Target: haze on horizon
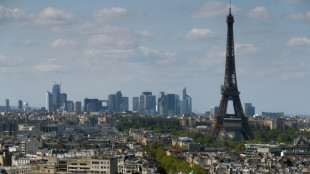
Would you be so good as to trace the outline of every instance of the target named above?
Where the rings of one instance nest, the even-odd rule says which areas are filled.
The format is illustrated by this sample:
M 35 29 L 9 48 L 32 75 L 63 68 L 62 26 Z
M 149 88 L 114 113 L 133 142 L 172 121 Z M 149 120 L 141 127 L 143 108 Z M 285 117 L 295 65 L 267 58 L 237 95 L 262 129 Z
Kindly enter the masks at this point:
M 0 2 L 0 105 L 4 105 L 5 98 L 10 98 L 10 105 L 16 105 L 19 99 L 29 102 L 30 106 L 45 106 L 45 92 L 51 91 L 54 81 L 62 81 L 62 92 L 68 93 L 68 100 L 82 101 L 86 98 L 106 99 L 109 94 L 122 91 L 123 95 L 130 97 L 130 109 L 132 104 L 132 97 L 138 96 L 144 91 L 150 91 L 158 97 L 160 91 L 181 95 L 184 87 L 193 100 L 193 111 L 202 113 L 209 110 L 211 106 L 219 105 L 221 95 L 220 88 L 224 79 L 226 36 L 226 19 L 229 5 L 228 0 L 213 1 L 203 0 L 190 1 L 182 0 L 160 1 L 151 0 L 147 1 L 140 0 L 124 1 L 118 0 L 104 1 L 96 0 L 92 1 L 60 0 L 50 1 L 30 0 L 26 1 L 4 0 Z M 293 113 L 309 113 L 310 65 L 310 0 L 281 0 L 273 1 L 263 0 L 261 1 L 232 1 L 232 10 L 235 20 L 234 26 L 235 52 L 238 86 L 242 103 L 251 102 L 256 108 L 256 114 L 263 111 Z

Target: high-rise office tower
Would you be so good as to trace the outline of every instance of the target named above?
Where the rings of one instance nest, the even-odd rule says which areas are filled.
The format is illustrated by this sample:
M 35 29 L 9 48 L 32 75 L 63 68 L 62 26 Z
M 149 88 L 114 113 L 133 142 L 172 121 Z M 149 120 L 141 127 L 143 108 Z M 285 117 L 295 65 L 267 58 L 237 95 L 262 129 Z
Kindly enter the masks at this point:
M 18 108 L 16 108 L 20 111 L 22 111 L 23 107 L 23 103 L 22 100 L 19 100 L 18 103 Z
M 110 94 L 108 97 L 108 110 L 111 111 L 116 111 L 117 110 L 116 103 L 116 95 L 114 94 Z
M 245 103 L 245 115 L 247 116 L 251 116 L 255 115 L 255 107 L 251 105 L 253 104 L 251 103 Z
M 114 110 L 118 112 L 122 111 L 121 106 L 123 102 L 123 99 L 121 91 L 118 91 L 116 94 L 116 110 Z
M 68 112 L 73 112 L 74 110 L 74 105 L 73 101 L 67 101 L 65 104 L 65 110 Z
M 60 98 L 60 107 L 63 106 L 64 106 L 64 105 L 67 101 L 67 94 L 65 93 L 61 93 Z
M 178 109 L 180 109 L 179 105 L 178 107 L 179 100 L 179 96 L 175 94 L 167 94 L 167 114 L 170 115 L 178 115 L 179 113 Z
M 5 108 L 6 112 L 10 111 L 9 99 L 6 99 L 5 102 Z
M 183 94 L 182 109 L 182 114 L 188 115 L 192 115 L 192 99 L 188 94 L 187 96 L 186 89 L 185 87 L 183 90 Z
M 57 111 L 60 107 L 60 96 L 61 92 L 59 91 L 61 91 L 60 86 L 59 84 L 54 84 L 53 87 L 52 92 L 52 96 L 53 100 L 52 98 L 53 106 L 53 111 Z
M 167 115 L 167 109 L 168 105 L 167 100 L 167 95 L 165 95 L 165 92 L 160 92 L 158 100 L 157 109 L 159 111 L 157 111 L 159 115 Z
M 75 101 L 74 104 L 74 111 L 77 112 L 81 112 L 82 110 L 82 106 L 81 101 Z
M 210 108 L 210 113 L 212 116 L 216 116 L 218 112 L 219 107 L 218 106 L 214 106 Z
M 129 111 L 129 98 L 127 97 L 122 97 L 121 110 L 122 111 Z
M 114 94 L 110 94 L 108 97 L 108 110 L 111 111 L 120 112 L 124 111 L 128 111 L 129 109 L 129 101 L 128 97 L 123 97 L 121 91 L 119 91 Z
M 97 99 L 91 99 L 85 98 L 84 101 L 84 111 L 89 112 L 99 112 L 101 110 L 102 106 L 102 101 Z
M 48 112 L 53 112 L 54 111 L 53 108 L 53 100 L 52 95 L 48 90 L 46 93 L 46 108 Z
M 156 111 L 156 96 L 152 95 L 152 92 L 142 92 L 142 95 L 140 95 L 140 113 L 144 114 L 155 115 Z
M 133 97 L 133 111 L 135 111 L 139 112 L 140 109 L 139 104 L 139 98 L 137 97 Z
M 24 102 L 23 105 L 24 112 L 25 111 L 27 111 L 29 107 L 29 106 L 28 102 Z
M 180 99 L 179 95 L 176 95 L 176 114 L 177 116 L 181 115 L 182 109 L 182 101 Z
M 234 18 L 231 13 L 231 7 L 230 9 L 226 21 L 228 29 L 227 30 L 226 58 L 226 63 L 224 80 L 224 84 L 221 89 L 222 98 L 219 106 L 219 110 L 217 115 L 214 119 L 210 131 L 211 135 L 220 139 L 239 141 L 244 140 L 250 140 L 254 138 L 254 135 L 248 123 L 248 117 L 246 117 L 243 111 L 239 95 L 240 93 L 237 86 L 237 80 L 235 63 L 234 44 L 233 28 Z M 232 101 L 234 110 L 234 114 L 228 114 L 227 111 L 228 105 L 228 101 Z M 232 137 L 228 135 L 233 135 Z
M 97 112 L 96 105 L 93 103 L 87 103 L 85 109 L 86 107 L 86 111 L 89 112 Z

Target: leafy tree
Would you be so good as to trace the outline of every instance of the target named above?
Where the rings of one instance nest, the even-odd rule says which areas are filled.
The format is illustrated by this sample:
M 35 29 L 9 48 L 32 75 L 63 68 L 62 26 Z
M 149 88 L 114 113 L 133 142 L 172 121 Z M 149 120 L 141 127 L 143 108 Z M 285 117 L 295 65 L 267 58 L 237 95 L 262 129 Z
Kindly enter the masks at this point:
M 245 144 L 244 146 L 245 142 L 243 141 L 241 141 L 237 143 L 236 146 L 236 151 L 240 152 L 245 150 Z
M 192 168 L 193 171 L 197 174 L 207 174 L 207 173 L 204 168 L 203 168 L 199 165 L 195 164 Z
M 160 173 L 170 173 L 170 172 L 174 173 L 178 172 L 189 173 L 192 169 L 187 161 L 182 161 L 177 158 L 173 156 L 167 156 L 165 151 L 162 145 L 157 143 L 158 142 L 154 142 L 149 146 L 148 151 L 150 151 L 153 157 L 155 157 L 159 164 L 159 167 Z

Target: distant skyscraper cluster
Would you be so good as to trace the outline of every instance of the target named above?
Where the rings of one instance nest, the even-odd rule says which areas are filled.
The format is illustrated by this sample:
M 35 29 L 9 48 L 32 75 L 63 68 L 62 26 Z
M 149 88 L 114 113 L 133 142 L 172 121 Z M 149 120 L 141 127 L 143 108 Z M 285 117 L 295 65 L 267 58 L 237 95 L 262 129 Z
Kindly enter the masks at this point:
M 151 94 L 153 93 L 151 92 L 142 92 L 142 95 L 140 95 L 140 113 L 144 114 L 155 115 L 156 113 L 156 96 Z
M 183 91 L 183 100 L 180 100 L 180 99 L 179 95 L 175 94 L 165 94 L 165 92 L 160 92 L 158 100 L 156 105 L 156 96 L 151 93 L 153 92 L 142 92 L 142 94 L 139 98 L 137 97 L 133 97 L 133 106 L 133 111 L 135 111 L 139 112 L 143 114 L 158 115 L 184 115 L 182 114 L 191 115 L 192 113 L 192 100 L 190 96 L 186 94 L 186 87 Z
M 122 93 L 123 92 L 119 91 L 114 94 L 110 94 L 108 97 L 108 110 L 111 111 L 120 112 L 125 111 L 129 111 L 129 99 L 128 97 L 124 97 L 123 98 Z
M 49 91 L 47 91 L 46 96 L 46 109 L 48 112 L 63 111 L 73 112 L 74 111 L 81 111 L 81 108 L 78 108 L 79 106 L 81 107 L 81 105 L 76 104 L 76 108 L 75 106 L 74 108 L 75 104 L 73 101 L 68 101 L 67 98 L 67 94 L 65 93 L 61 93 L 61 85 L 56 83 L 53 85 L 52 92 L 51 94 Z
M 18 100 L 17 107 L 16 105 L 12 106 L 10 105 L 10 101 L 9 99 L 5 99 L 5 104 L 4 106 L 0 106 L 0 112 L 7 112 L 16 111 L 20 112 L 24 111 L 28 111 L 29 107 L 28 108 L 28 103 L 26 102 L 22 103 L 24 102 L 22 100 Z
M 129 111 L 129 98 L 124 96 L 120 90 L 113 94 L 108 95 L 108 100 L 101 100 L 97 98 L 84 98 L 84 105 L 79 101 L 67 101 L 67 93 L 61 93 L 61 84 L 54 83 L 51 94 L 48 90 L 46 96 L 46 110 L 49 112 L 63 111 L 72 112 L 72 111 L 79 112 L 83 111 L 86 112 L 118 112 Z M 157 104 L 156 100 L 156 96 L 151 93 L 153 92 L 144 92 L 138 97 L 132 97 L 132 110 L 143 114 L 154 115 L 192 115 L 192 99 L 186 92 L 186 88 L 184 88 L 182 101 L 178 94 L 165 94 L 165 92 L 160 92 Z

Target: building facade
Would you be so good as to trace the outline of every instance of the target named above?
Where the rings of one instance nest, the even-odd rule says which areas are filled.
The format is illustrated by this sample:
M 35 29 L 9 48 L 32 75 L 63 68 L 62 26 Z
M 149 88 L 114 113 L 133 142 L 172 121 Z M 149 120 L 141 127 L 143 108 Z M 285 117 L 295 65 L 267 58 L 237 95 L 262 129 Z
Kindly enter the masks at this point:
M 253 104 L 251 103 L 245 103 L 245 115 L 247 116 L 251 116 L 255 115 L 255 107 L 251 105 Z
M 142 95 L 140 95 L 140 113 L 145 114 L 155 115 L 156 111 L 156 96 L 152 95 L 152 92 L 142 92 Z
M 82 110 L 82 106 L 81 101 L 75 101 L 74 104 L 74 111 L 77 112 L 81 112 Z
M 137 113 L 140 109 L 139 104 L 139 97 L 133 97 L 133 101 L 132 105 L 133 107 L 133 111 L 137 111 Z
M 97 99 L 91 99 L 85 98 L 84 101 L 84 111 L 89 112 L 99 112 L 101 110 L 102 106 L 102 101 L 101 101 Z
M 159 116 L 160 115 L 167 115 L 168 112 L 167 111 L 168 107 L 167 109 L 167 95 L 165 95 L 165 92 L 160 92 L 160 95 L 159 95 L 157 108 Z
M 46 108 L 48 112 L 53 112 L 54 111 L 53 108 L 53 101 L 52 103 L 53 100 L 52 95 L 48 90 L 46 93 Z
M 23 108 L 23 104 L 22 100 L 18 100 L 18 108 L 17 108 L 20 112 Z
M 52 101 L 53 111 L 57 111 L 60 107 L 61 106 L 60 103 L 61 89 L 59 84 L 55 84 L 53 85 L 52 94 Z
M 186 88 L 183 89 L 183 94 L 182 109 L 182 114 L 188 115 L 192 115 L 192 99 L 188 94 L 187 96 Z

